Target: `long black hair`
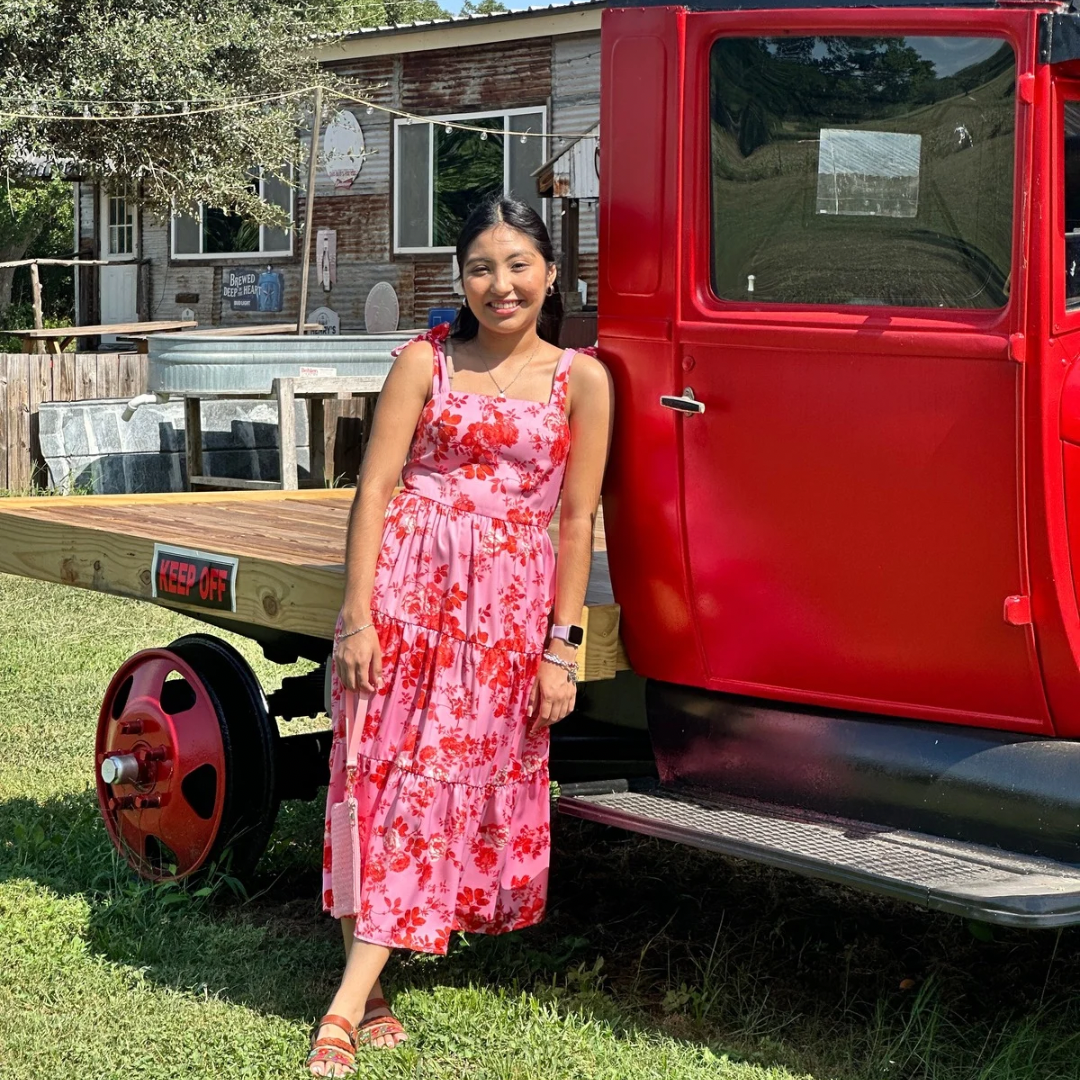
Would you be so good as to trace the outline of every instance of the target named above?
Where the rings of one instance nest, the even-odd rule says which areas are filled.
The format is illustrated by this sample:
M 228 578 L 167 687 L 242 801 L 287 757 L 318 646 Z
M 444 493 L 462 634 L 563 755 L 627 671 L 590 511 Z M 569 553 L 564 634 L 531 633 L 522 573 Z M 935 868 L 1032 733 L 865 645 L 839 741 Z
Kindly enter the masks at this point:
M 550 265 L 556 262 L 549 233 L 541 217 L 527 203 L 511 197 L 494 195 L 487 198 L 472 210 L 459 235 L 456 247 L 457 263 L 461 274 L 470 247 L 477 236 L 497 224 L 502 223 L 525 234 L 532 240 L 545 262 Z M 537 323 L 537 333 L 540 338 L 557 346 L 563 317 L 562 299 L 558 289 L 554 289 L 545 299 Z M 479 327 L 477 319 L 464 300 L 450 331 L 454 340 L 467 341 L 476 337 Z

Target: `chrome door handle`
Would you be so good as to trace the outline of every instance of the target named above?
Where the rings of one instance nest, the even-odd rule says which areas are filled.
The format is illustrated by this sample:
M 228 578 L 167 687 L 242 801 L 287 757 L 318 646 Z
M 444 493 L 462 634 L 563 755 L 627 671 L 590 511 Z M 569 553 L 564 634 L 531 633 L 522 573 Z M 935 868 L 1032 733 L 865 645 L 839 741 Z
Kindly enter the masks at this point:
M 705 410 L 705 404 L 696 399 L 692 388 L 686 387 L 683 392 L 682 396 L 661 395 L 660 404 L 664 407 L 678 412 L 690 414 L 702 414 Z

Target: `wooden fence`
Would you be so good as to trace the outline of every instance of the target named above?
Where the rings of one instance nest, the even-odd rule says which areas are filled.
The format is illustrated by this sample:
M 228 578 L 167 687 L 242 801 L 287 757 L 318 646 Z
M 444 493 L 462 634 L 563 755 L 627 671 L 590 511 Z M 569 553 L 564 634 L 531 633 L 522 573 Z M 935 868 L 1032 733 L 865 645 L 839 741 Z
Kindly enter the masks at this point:
M 42 402 L 87 400 L 103 398 L 129 398 L 144 392 L 147 380 L 146 356 L 133 353 L 65 353 L 61 355 L 0 353 L 0 489 L 24 491 L 43 478 L 43 466 L 38 439 L 38 407 Z

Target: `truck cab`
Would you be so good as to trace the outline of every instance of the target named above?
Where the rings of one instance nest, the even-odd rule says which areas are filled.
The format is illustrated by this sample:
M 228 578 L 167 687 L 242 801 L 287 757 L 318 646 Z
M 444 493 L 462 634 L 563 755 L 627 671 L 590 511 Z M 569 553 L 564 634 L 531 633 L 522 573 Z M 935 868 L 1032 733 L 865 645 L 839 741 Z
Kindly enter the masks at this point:
M 1080 16 L 1050 3 L 833 4 L 701 1 L 678 6 L 627 5 L 604 12 L 602 72 L 599 346 L 617 385 L 617 425 L 604 500 L 611 576 L 630 663 L 645 679 L 648 720 L 661 784 L 572 792 L 563 810 L 916 900 L 940 909 L 1021 925 L 1058 925 L 1080 919 Z

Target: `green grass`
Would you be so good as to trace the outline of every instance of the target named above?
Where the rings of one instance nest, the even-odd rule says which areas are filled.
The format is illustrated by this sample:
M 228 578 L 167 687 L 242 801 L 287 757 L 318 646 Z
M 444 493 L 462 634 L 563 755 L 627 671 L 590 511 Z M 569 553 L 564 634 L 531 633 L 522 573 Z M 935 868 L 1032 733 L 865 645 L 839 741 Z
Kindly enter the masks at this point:
M 1074 995 L 1080 973 L 1079 936 L 967 928 L 962 922 L 793 876 L 575 821 L 556 819 L 549 919 L 540 927 L 499 938 L 459 937 L 446 959 L 404 955 L 392 961 L 386 980 L 395 1006 L 414 1037 L 406 1049 L 363 1055 L 361 1077 L 433 1080 L 700 1080 L 917 1080 L 1062 1080 L 1080 1076 L 1080 1013 Z M 152 886 L 135 879 L 111 852 L 90 787 L 93 731 L 101 696 L 113 671 L 131 653 L 198 628 L 189 619 L 148 605 L 0 575 L 0 1077 L 10 1080 L 45 1076 L 97 1080 L 134 1076 L 204 1078 L 301 1077 L 307 1026 L 324 1009 L 341 970 L 338 928 L 318 911 L 322 805 L 286 803 L 248 899 L 237 899 L 220 873 L 200 892 Z M 289 671 L 265 662 L 251 642 L 233 638 L 270 691 Z

